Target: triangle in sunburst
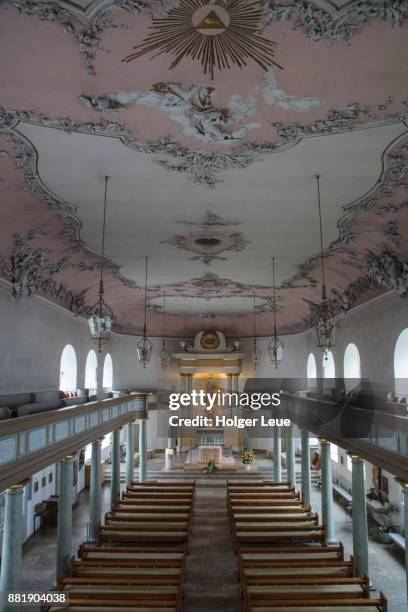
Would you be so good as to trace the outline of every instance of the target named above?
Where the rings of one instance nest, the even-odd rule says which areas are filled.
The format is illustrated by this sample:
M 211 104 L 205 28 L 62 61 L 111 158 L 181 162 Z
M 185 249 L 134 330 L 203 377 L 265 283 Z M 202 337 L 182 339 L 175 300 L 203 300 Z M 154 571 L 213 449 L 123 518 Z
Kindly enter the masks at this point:
M 218 15 L 215 11 L 211 10 L 202 20 L 196 27 L 198 29 L 225 29 L 226 26 Z

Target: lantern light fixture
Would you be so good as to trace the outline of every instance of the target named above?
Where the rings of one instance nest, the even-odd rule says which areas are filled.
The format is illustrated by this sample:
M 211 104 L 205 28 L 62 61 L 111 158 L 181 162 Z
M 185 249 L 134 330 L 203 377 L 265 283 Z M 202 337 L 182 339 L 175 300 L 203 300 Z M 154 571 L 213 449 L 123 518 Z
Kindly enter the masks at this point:
M 91 338 L 98 346 L 98 352 L 101 353 L 102 347 L 109 339 L 114 316 L 112 308 L 108 306 L 104 299 L 104 262 L 106 223 L 107 197 L 108 181 L 109 177 L 105 175 L 104 203 L 103 212 L 102 241 L 101 247 L 100 268 L 99 295 L 97 302 L 91 307 L 91 314 L 88 320 Z
M 147 336 L 147 280 L 148 260 L 148 256 L 145 259 L 145 281 L 144 304 L 144 319 L 143 336 L 137 344 L 137 356 L 144 369 L 150 360 L 153 347 L 152 343 Z
M 327 298 L 327 294 L 325 276 L 324 250 L 321 205 L 320 186 L 320 177 L 318 173 L 316 176 L 319 223 L 320 239 L 320 254 L 321 264 L 322 286 L 322 299 L 316 310 L 314 317 L 315 344 L 322 352 L 326 361 L 328 358 L 328 354 L 335 343 L 336 322 L 334 313 Z
M 277 327 L 276 304 L 276 294 L 275 271 L 275 257 L 272 258 L 273 270 L 273 300 L 274 322 L 274 334 L 271 340 L 268 345 L 268 350 L 271 361 L 276 370 L 283 359 L 284 345 L 282 341 L 277 334 Z
M 256 306 L 255 299 L 256 301 L 255 289 L 253 292 L 253 335 L 254 333 L 253 342 L 253 350 L 251 354 L 252 362 L 255 371 L 260 360 L 259 355 L 257 348 L 256 327 Z
M 162 344 L 162 348 L 160 354 L 160 362 L 163 373 L 170 361 L 170 356 L 166 348 L 166 337 L 165 333 L 166 315 L 166 292 L 164 288 L 163 295 L 163 325 Z

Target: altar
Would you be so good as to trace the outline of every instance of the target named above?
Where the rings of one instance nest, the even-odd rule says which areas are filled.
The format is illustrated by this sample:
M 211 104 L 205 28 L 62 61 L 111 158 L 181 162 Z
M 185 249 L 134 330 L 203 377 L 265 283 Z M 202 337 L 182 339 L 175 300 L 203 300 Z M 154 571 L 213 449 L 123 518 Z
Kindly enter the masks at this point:
M 227 456 L 223 454 L 223 446 L 204 446 L 206 445 L 193 448 L 188 451 L 186 461 L 186 467 L 191 466 L 201 467 L 206 465 L 211 460 L 215 461 L 215 464 L 218 469 L 235 469 L 235 458 L 231 455 Z
M 199 446 L 197 450 L 198 450 L 198 459 L 199 463 L 206 463 L 211 460 L 214 460 L 216 464 L 221 464 L 223 461 L 223 450 L 221 446 Z

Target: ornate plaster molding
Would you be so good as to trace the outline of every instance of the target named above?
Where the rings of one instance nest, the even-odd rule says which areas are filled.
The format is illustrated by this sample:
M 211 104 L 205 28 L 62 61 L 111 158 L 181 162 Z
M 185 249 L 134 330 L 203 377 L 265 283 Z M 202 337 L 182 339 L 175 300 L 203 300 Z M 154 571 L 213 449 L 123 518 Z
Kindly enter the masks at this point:
M 351 38 L 362 31 L 364 27 L 371 24 L 374 20 L 379 19 L 394 27 L 399 27 L 406 23 L 408 16 L 408 2 L 403 0 L 362 1 L 352 2 L 335 12 L 327 8 L 330 3 L 322 3 L 320 9 L 310 3 L 299 1 L 277 4 L 272 0 L 262 0 L 264 7 L 264 26 L 277 21 L 282 22 L 294 20 L 294 29 L 302 29 L 309 38 L 317 42 L 321 41 L 332 44 L 340 40 L 350 42 Z

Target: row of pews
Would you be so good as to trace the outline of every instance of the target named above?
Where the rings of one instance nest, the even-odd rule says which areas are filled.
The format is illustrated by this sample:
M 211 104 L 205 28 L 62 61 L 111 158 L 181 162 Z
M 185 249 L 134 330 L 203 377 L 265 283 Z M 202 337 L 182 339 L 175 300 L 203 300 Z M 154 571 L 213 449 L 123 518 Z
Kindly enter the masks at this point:
M 77 560 L 72 558 L 69 577 L 58 580 L 57 589 L 69 597 L 69 609 L 73 612 L 109 612 L 122 608 L 129 612 L 181 612 L 185 569 L 185 560 L 190 538 L 195 490 L 195 483 L 158 482 L 134 482 L 123 494 L 117 506 L 105 515 L 105 520 L 98 533 L 98 545 L 85 543 L 80 546 Z M 62 609 L 54 606 L 44 606 L 41 612 L 57 612 Z
M 227 481 L 227 501 L 233 539 L 239 558 L 239 571 L 244 610 L 248 612 L 298 612 L 302 609 L 313 612 L 387 612 L 387 600 L 381 592 L 379 598 L 371 598 L 368 576 L 357 576 L 353 557 L 345 561 L 343 545 L 330 546 L 326 545 L 324 525 L 319 524 L 318 515 L 309 507 L 304 505 L 298 494 L 288 482 L 239 482 Z

